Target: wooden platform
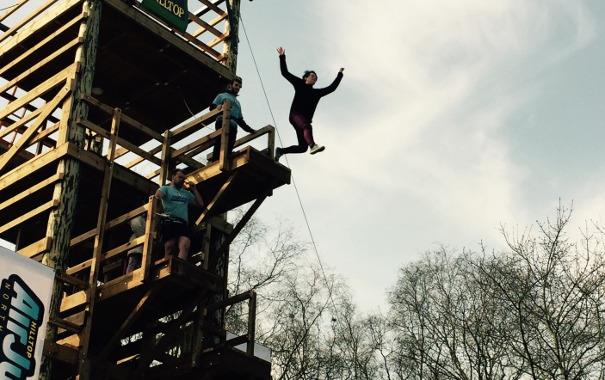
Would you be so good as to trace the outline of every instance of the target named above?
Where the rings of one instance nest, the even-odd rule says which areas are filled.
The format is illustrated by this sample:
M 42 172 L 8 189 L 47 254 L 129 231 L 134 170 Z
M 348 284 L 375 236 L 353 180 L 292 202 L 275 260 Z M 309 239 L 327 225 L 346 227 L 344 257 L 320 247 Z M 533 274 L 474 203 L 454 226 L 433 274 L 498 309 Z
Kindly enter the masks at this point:
M 232 178 L 232 182 L 221 198 L 217 199 L 210 216 L 222 213 L 245 204 L 257 198 L 262 194 L 270 195 L 274 189 L 290 183 L 290 169 L 278 163 L 265 154 L 251 147 L 245 147 L 242 151 L 235 153 L 231 159 L 231 170 L 221 172 L 218 161 L 189 174 L 187 179 L 195 183 L 206 203 L 211 202 L 230 178 Z

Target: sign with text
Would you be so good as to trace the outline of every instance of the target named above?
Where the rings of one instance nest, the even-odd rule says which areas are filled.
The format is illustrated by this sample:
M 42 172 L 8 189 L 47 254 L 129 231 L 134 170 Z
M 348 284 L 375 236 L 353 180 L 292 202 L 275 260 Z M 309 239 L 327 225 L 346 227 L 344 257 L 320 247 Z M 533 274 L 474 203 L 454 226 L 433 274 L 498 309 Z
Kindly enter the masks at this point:
M 153 13 L 172 26 L 182 32 L 185 32 L 189 21 L 189 16 L 187 4 L 187 0 L 143 0 L 141 4 L 146 9 Z
M 48 318 L 48 312 L 54 280 L 54 270 L 0 246 L 0 349 L 0 379 L 16 379 L 21 380 L 38 378 Z

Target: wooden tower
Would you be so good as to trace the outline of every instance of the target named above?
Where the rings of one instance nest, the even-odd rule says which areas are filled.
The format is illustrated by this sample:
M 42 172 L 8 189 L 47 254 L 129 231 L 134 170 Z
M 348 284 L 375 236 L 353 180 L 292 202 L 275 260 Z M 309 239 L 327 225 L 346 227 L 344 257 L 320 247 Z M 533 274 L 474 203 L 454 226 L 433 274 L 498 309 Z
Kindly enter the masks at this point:
M 228 123 L 229 107 L 209 112 L 206 107 L 236 71 L 239 0 L 189 0 L 189 10 L 184 11 L 184 26 L 180 27 L 134 0 L 14 0 L 14 5 L 0 11 L 0 238 L 14 245 L 17 253 L 55 268 L 57 272 L 41 379 L 270 379 L 270 362 L 254 356 L 256 298 L 253 291 L 235 295 L 226 294 L 229 244 L 273 189 L 290 182 L 290 170 L 274 161 L 274 128 L 267 126 L 238 140 L 233 154 L 225 149 L 230 128 L 214 129 L 214 121 L 221 112 Z M 154 191 L 167 181 L 169 169 L 183 167 L 206 201 L 205 209 L 192 212 L 194 236 L 188 262 L 164 258 L 156 233 L 158 219 Z M 224 322 L 225 309 L 237 302 L 248 302 L 249 321 L 247 332 L 227 340 Z M 126 275 L 123 267 L 129 250 L 142 246 L 142 266 Z M 146 216 L 145 234 L 132 239 L 129 222 L 140 214 Z M 220 160 L 208 163 L 205 157 L 216 140 L 221 142 Z M 240 221 L 226 223 L 225 212 L 246 205 Z M 176 1 L 152 0 L 178 13 Z

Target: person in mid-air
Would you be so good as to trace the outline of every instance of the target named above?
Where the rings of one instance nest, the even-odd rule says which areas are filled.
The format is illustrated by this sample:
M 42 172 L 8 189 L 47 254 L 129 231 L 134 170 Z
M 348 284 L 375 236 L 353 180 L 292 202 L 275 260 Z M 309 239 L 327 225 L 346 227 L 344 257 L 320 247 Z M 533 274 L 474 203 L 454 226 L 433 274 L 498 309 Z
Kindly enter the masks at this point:
M 311 155 L 325 150 L 325 146 L 317 144 L 314 140 L 312 129 L 312 119 L 320 98 L 331 93 L 336 90 L 343 77 L 344 67 L 340 69 L 334 81 L 327 87 L 317 89 L 313 87 L 317 80 L 317 74 L 311 70 L 304 72 L 302 79 L 295 76 L 288 71 L 286 62 L 285 49 L 280 46 L 277 50 L 279 57 L 281 74 L 293 85 L 295 92 L 290 111 L 289 120 L 296 132 L 297 136 L 298 144 L 283 148 L 276 148 L 276 161 L 284 154 L 293 153 L 305 153 L 309 147 Z

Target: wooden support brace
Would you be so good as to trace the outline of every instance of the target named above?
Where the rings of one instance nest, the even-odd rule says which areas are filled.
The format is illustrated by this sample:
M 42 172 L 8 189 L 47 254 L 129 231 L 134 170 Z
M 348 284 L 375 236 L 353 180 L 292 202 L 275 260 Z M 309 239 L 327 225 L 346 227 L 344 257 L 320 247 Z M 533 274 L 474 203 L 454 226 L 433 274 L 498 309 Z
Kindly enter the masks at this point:
M 206 219 L 217 203 L 224 194 L 229 190 L 233 183 L 233 182 L 237 175 L 237 172 L 233 173 L 221 187 L 210 203 L 207 205 L 205 210 L 201 214 L 197 220 L 195 224 L 199 227 Z

